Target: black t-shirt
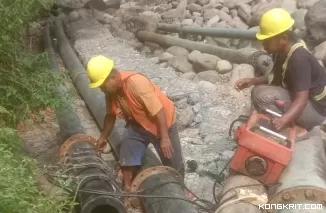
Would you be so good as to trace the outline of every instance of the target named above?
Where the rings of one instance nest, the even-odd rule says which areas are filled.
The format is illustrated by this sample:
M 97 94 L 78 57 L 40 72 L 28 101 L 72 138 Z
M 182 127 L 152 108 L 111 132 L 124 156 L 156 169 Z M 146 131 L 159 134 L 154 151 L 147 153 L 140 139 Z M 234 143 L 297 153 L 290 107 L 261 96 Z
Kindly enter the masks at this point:
M 321 93 L 326 85 L 326 73 L 323 67 L 319 63 L 315 57 L 303 47 L 298 47 L 293 53 L 289 60 L 284 80 L 290 93 L 293 97 L 295 93 L 300 91 L 309 90 L 309 97 L 312 104 L 316 111 L 321 115 L 326 116 L 326 97 L 319 101 L 315 101 L 312 97 Z M 274 77 L 272 83 L 274 85 L 282 85 L 282 66 L 285 60 L 285 58 L 278 57 L 276 61 L 273 69 L 274 73 Z

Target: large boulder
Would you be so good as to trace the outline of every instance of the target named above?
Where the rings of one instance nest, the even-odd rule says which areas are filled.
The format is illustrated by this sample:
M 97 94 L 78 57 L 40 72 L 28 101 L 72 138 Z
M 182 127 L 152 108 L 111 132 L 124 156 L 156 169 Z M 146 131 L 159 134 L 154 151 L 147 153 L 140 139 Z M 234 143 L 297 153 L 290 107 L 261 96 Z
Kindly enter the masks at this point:
M 313 39 L 319 42 L 322 42 L 326 40 L 326 0 L 320 0 L 314 5 L 309 9 L 305 17 L 305 21 L 307 29 L 309 33 Z
M 260 3 L 259 3 L 252 8 L 252 17 L 250 21 L 249 25 L 253 27 L 254 26 L 258 26 L 261 18 L 263 14 L 269 10 L 274 8 L 281 7 L 283 3 L 283 0 L 279 0 L 271 1 L 270 2 L 266 0 L 261 0 Z
M 307 9 L 311 8 L 314 4 L 318 2 L 320 0 L 296 0 L 297 2 L 297 7 L 299 8 L 303 8 Z

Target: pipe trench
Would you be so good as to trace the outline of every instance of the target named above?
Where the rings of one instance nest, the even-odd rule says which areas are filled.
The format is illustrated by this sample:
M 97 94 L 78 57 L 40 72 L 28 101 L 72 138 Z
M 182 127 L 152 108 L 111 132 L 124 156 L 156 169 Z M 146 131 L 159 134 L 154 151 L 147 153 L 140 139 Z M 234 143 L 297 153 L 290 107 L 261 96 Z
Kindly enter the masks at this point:
M 56 114 L 60 129 L 61 139 L 58 141 L 62 141 L 60 150 L 61 160 L 60 165 L 65 176 L 72 178 L 72 182 L 69 187 L 73 193 L 77 193 L 76 200 L 79 203 L 76 208 L 78 213 L 104 213 L 108 212 L 117 213 L 124 213 L 126 212 L 122 203 L 118 198 L 109 195 L 96 193 L 97 190 L 108 193 L 116 193 L 120 191 L 116 184 L 113 174 L 111 170 L 96 152 L 95 145 L 96 140 L 89 136 L 83 134 L 84 132 L 79 119 L 71 103 L 68 99 L 66 88 L 62 85 L 58 85 L 58 96 L 62 99 L 63 105 L 60 109 L 56 110 Z M 44 40 L 45 48 L 50 60 L 50 69 L 54 72 L 60 72 L 52 42 L 50 28 L 50 24 L 46 23 L 44 31 Z M 94 192 L 85 192 L 89 190 L 94 191 Z
M 148 213 L 166 213 L 168 207 L 168 211 L 172 213 L 187 212 L 197 212 L 193 204 L 189 203 L 185 197 L 183 191 L 182 182 L 178 173 L 171 168 L 160 166 L 161 162 L 151 150 L 147 149 L 142 161 L 140 172 L 136 177 L 133 183 L 132 191 L 136 192 L 140 190 L 145 197 L 140 198 L 144 211 Z M 103 124 L 105 115 L 105 103 L 104 94 L 98 89 L 89 89 L 89 81 L 84 67 L 70 45 L 64 31 L 62 20 L 57 19 L 55 22 L 55 36 L 58 41 L 59 52 L 69 73 L 73 83 L 86 103 L 91 113 L 100 127 L 103 128 Z M 119 147 L 121 139 L 118 131 L 124 130 L 125 123 L 124 121 L 117 119 L 115 126 L 109 137 L 109 142 L 116 155 L 119 159 Z M 166 183 L 155 187 L 156 184 L 155 179 L 160 180 L 160 183 Z M 163 194 L 162 193 L 166 195 L 165 199 L 156 197 Z M 177 197 L 184 201 L 177 201 L 172 197 Z M 146 187 L 153 187 L 155 188 L 149 189 Z M 169 182 L 177 183 L 179 184 L 173 184 Z

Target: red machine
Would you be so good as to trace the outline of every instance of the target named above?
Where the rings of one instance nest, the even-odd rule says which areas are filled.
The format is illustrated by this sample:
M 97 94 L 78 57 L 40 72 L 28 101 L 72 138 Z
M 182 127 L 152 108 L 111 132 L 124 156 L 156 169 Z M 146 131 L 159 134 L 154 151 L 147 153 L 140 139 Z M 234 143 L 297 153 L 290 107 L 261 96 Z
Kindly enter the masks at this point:
M 294 143 L 296 134 L 296 128 L 294 127 L 288 128 L 280 132 L 272 131 L 271 118 L 258 113 L 253 113 L 248 119 L 247 123 L 241 125 L 236 132 L 236 139 L 238 143 L 238 146 L 230 164 L 230 169 L 253 178 L 264 184 L 273 184 L 277 182 L 284 169 L 288 164 L 292 156 Z M 273 115 L 282 116 L 270 110 L 266 111 Z

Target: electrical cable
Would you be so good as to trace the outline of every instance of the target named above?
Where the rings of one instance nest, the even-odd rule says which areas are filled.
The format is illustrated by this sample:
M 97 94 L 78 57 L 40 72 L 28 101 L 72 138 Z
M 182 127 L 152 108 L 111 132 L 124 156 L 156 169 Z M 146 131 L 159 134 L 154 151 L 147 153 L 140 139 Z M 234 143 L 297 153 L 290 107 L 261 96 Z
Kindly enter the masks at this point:
M 236 122 L 241 122 L 243 123 L 248 121 L 249 117 L 249 116 L 244 115 L 240 115 L 238 118 L 233 121 L 230 125 L 229 132 L 229 136 L 232 137 L 232 131 L 233 127 Z

